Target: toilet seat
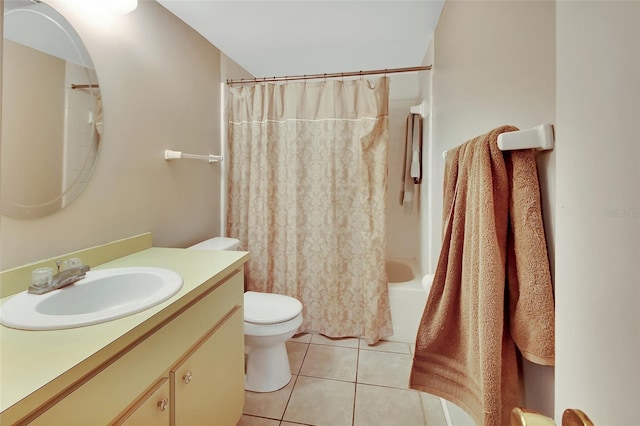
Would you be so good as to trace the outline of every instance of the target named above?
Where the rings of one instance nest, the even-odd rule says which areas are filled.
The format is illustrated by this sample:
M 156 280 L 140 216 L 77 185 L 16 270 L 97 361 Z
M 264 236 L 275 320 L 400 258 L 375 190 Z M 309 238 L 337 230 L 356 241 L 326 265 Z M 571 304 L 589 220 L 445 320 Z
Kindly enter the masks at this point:
M 248 291 L 244 295 L 244 321 L 249 323 L 266 325 L 282 323 L 289 321 L 297 317 L 302 311 L 302 306 L 301 302 L 294 298 L 287 296 L 278 294 Z

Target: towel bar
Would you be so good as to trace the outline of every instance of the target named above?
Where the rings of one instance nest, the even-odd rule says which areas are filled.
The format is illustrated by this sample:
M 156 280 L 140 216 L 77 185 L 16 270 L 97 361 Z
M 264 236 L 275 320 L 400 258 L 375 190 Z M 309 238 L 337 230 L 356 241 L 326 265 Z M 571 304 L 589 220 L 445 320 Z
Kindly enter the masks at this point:
M 165 150 L 164 156 L 165 160 L 179 159 L 183 158 L 186 159 L 190 159 L 207 160 L 209 163 L 223 161 L 223 156 L 211 155 L 212 154 L 206 155 L 189 154 L 178 151 Z
M 534 148 L 540 150 L 548 150 L 553 149 L 554 143 L 553 126 L 550 124 L 542 124 L 531 129 L 523 130 L 512 132 L 506 132 L 498 135 L 497 143 L 499 148 L 503 151 Z
M 498 136 L 497 143 L 500 150 L 505 151 L 524 149 L 550 150 L 554 148 L 554 133 L 552 124 L 542 124 L 530 129 L 502 133 Z M 446 158 L 447 151 L 444 151 L 442 155 Z
M 429 107 L 428 101 L 424 101 L 419 104 L 420 105 L 412 106 L 410 108 L 410 113 L 414 114 L 418 114 L 424 117 L 428 115 Z

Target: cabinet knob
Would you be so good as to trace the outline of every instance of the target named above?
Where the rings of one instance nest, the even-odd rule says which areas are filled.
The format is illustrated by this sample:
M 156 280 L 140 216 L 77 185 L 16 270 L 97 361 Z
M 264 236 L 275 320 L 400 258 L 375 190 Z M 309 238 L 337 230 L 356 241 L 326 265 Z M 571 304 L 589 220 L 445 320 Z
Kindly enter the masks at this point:
M 193 373 L 189 372 L 183 376 L 183 379 L 186 384 L 189 384 L 192 378 L 192 374 Z
M 165 397 L 160 401 L 157 404 L 161 412 L 166 410 L 168 405 L 169 399 Z

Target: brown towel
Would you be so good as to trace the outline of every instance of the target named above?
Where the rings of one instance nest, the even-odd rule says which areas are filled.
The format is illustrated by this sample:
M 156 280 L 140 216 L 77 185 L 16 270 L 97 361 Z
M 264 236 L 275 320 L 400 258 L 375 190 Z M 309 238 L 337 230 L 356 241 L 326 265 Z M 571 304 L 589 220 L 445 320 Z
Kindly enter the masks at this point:
M 554 306 L 547 251 L 542 220 L 538 179 L 533 150 L 501 152 L 497 145 L 497 135 L 518 129 L 511 126 L 503 126 L 476 138 L 447 153 L 444 185 L 443 244 L 430 293 L 417 334 L 415 354 L 410 379 L 410 387 L 446 398 L 466 410 L 478 424 L 491 425 L 509 424 L 509 411 L 520 404 L 516 352 L 516 344 L 525 358 L 544 365 L 554 365 Z
M 402 178 L 402 188 L 400 194 L 400 203 L 404 208 L 404 213 L 410 215 L 414 202 L 415 185 L 421 183 L 421 162 L 422 134 L 423 120 L 421 114 L 409 114 L 406 120 L 406 128 L 404 152 L 404 158 Z

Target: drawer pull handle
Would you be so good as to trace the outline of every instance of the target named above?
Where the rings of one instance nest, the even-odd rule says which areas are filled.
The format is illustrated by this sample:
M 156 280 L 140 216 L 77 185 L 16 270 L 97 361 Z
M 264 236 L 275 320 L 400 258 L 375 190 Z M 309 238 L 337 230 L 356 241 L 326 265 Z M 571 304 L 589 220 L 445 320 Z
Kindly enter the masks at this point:
M 192 374 L 193 373 L 189 372 L 183 376 L 183 379 L 186 384 L 189 384 L 192 378 Z
M 157 404 L 160 410 L 161 411 L 165 411 L 167 408 L 169 400 L 165 397 Z

